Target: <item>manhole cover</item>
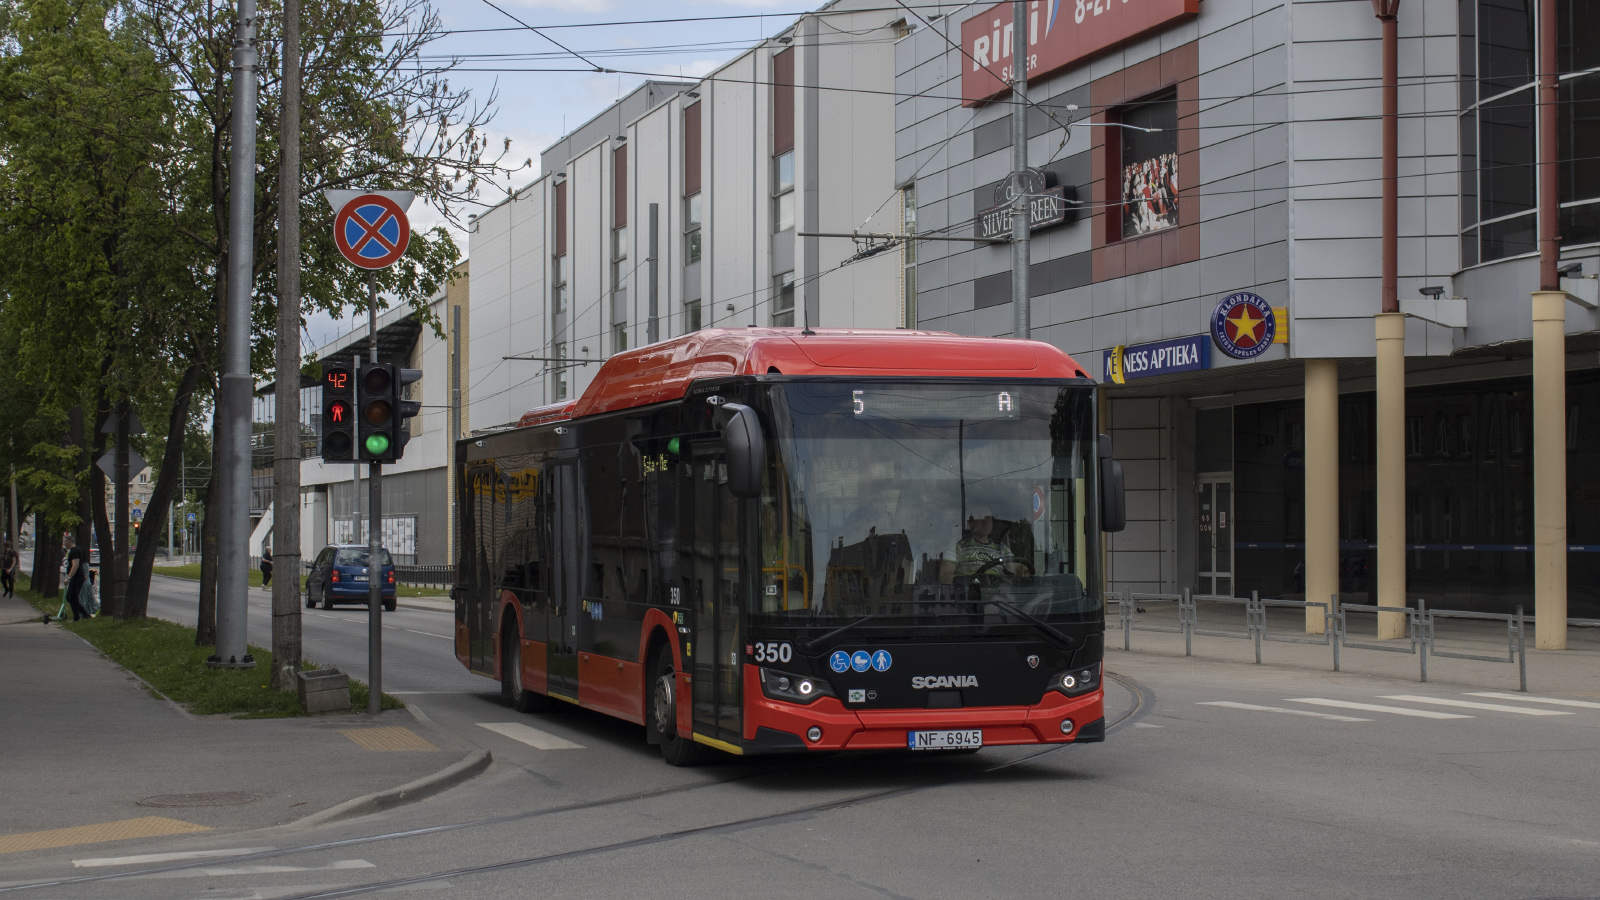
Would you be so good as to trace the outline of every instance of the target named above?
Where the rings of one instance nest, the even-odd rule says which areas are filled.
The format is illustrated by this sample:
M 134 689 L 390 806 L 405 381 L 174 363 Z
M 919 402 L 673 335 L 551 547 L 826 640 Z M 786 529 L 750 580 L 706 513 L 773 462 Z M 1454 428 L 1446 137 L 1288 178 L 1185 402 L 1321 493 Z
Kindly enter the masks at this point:
M 162 808 L 204 807 L 213 807 L 246 804 L 264 799 L 262 795 L 240 792 L 214 792 L 210 793 L 176 794 L 160 795 L 144 798 L 137 801 L 137 805 Z

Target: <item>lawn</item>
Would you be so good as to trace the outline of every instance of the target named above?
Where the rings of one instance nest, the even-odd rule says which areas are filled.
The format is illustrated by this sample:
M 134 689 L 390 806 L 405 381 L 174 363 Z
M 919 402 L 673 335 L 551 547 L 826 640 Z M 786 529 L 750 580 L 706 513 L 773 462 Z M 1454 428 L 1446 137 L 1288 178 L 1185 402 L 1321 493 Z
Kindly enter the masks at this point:
M 193 629 L 160 619 L 144 618 L 125 621 L 97 617 L 76 623 L 66 622 L 62 626 L 87 640 L 111 660 L 136 674 L 153 688 L 198 715 L 225 714 L 235 718 L 267 718 L 305 715 L 296 693 L 272 691 L 267 680 L 273 660 L 270 650 L 250 645 L 249 649 L 257 664 L 252 670 L 213 669 L 205 665 L 214 648 L 195 646 Z M 42 612 L 54 616 L 61 601 L 19 588 L 17 594 Z M 367 684 L 350 679 L 352 710 L 364 710 L 368 701 Z M 386 710 L 404 707 L 398 699 L 385 693 L 382 704 Z M 302 661 L 304 668 L 317 668 L 312 662 Z
M 166 566 L 157 565 L 153 570 L 153 574 L 196 580 L 200 579 L 200 563 L 193 563 L 184 565 Z M 448 590 L 439 588 L 423 587 L 402 584 L 397 586 L 398 597 L 424 597 L 445 598 L 449 596 Z M 262 587 L 261 571 L 252 568 L 249 572 L 249 584 L 253 587 Z M 303 593 L 306 579 L 302 576 L 300 586 Z

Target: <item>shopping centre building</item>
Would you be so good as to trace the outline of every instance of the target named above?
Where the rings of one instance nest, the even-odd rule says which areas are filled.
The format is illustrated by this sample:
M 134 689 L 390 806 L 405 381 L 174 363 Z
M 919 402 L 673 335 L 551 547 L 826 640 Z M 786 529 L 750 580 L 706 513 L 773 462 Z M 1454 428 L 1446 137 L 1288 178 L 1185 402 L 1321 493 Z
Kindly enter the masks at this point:
M 1338 524 L 1338 588 L 1349 601 L 1370 598 L 1376 574 L 1375 323 L 1381 296 L 1381 26 L 1370 0 L 1048 0 L 1029 3 L 1028 155 L 1046 211 L 1032 235 L 1031 336 L 1060 346 L 1103 375 L 1105 425 L 1128 472 L 1129 529 L 1112 537 L 1109 570 L 1113 589 L 1297 597 L 1306 593 L 1307 480 L 1326 480 L 1331 468 L 1307 468 L 1307 390 L 1322 391 L 1310 449 L 1337 448 L 1337 503 L 1312 512 Z M 1533 597 L 1532 293 L 1540 289 L 1536 241 L 1535 6 L 1530 0 L 1407 0 L 1399 6 L 1398 290 L 1404 319 L 1406 593 L 1434 605 L 1505 612 Z M 1011 59 L 1011 3 L 971 5 L 915 26 L 896 46 L 896 181 L 919 234 L 984 236 L 1011 165 L 1009 93 L 1001 80 Z M 1559 122 L 1560 250 L 1566 326 L 1569 615 L 1600 617 L 1600 312 L 1595 310 L 1600 234 L 1600 3 L 1559 0 Z M 917 326 L 966 334 L 1009 335 L 1013 326 L 1009 246 L 921 240 L 901 257 Z

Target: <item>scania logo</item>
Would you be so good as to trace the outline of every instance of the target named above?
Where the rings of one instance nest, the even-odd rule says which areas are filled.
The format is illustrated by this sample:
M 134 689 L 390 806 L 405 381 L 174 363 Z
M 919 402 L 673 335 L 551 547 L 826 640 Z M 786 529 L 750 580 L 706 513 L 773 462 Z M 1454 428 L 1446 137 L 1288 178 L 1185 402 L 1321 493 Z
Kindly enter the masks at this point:
M 916 676 L 911 679 L 911 686 L 915 689 L 952 688 L 979 687 L 977 676 L 965 675 L 958 676 Z

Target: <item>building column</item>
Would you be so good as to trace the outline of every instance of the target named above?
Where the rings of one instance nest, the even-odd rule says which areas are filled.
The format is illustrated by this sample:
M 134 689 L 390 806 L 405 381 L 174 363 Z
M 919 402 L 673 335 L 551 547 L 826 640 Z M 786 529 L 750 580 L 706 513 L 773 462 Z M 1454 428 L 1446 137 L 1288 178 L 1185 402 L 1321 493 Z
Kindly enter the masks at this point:
M 1376 339 L 1376 416 L 1377 590 L 1376 605 L 1386 607 L 1406 607 L 1405 515 L 1406 511 L 1405 430 L 1405 362 L 1404 339 L 1405 317 L 1403 313 L 1380 313 L 1375 317 Z M 1398 612 L 1378 613 L 1377 638 L 1397 639 L 1407 636 L 1406 615 Z
M 1338 361 L 1334 359 L 1307 359 L 1305 363 L 1304 493 L 1305 499 L 1305 600 L 1329 604 L 1339 591 L 1339 431 Z M 1320 608 L 1306 607 L 1306 633 L 1319 635 L 1325 631 L 1324 612 Z
M 1561 291 L 1540 291 L 1532 294 L 1533 381 L 1534 519 L 1536 648 L 1561 651 L 1567 648 L 1567 483 L 1566 470 L 1565 293 Z

